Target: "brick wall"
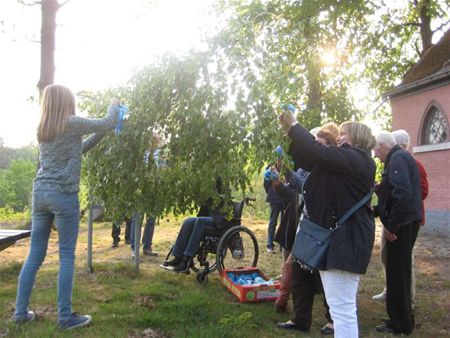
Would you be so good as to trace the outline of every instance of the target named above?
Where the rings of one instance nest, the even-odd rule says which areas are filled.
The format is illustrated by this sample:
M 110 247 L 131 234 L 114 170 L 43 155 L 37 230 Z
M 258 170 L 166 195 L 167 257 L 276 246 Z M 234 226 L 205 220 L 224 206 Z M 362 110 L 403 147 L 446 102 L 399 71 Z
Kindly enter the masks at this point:
M 393 130 L 398 129 L 405 129 L 410 134 L 411 140 L 411 147 L 419 146 L 423 122 L 426 113 L 433 102 L 437 102 L 444 113 L 447 117 L 447 121 L 450 121 L 450 84 L 442 87 L 436 88 L 410 96 L 393 99 L 391 103 L 393 118 Z M 444 219 L 447 226 L 450 222 L 450 149 L 443 150 L 417 153 L 413 155 L 423 163 L 427 171 L 430 188 L 429 195 L 425 203 L 425 207 L 431 218 L 436 214 L 440 215 L 436 221 L 442 223 Z M 437 224 L 438 227 L 444 224 Z M 433 219 L 428 220 L 432 223 Z

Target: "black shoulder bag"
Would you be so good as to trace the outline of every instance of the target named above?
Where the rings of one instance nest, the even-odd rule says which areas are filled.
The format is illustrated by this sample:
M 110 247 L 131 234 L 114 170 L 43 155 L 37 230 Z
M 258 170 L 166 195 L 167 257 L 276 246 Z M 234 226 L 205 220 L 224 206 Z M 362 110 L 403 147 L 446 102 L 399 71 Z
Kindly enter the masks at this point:
M 334 231 L 344 224 L 351 215 L 365 204 L 372 197 L 372 189 L 365 197 L 358 202 L 339 219 L 335 227 L 331 230 L 318 225 L 309 220 L 309 218 L 305 216 L 300 222 L 300 228 L 296 235 L 292 250 L 292 254 L 294 259 L 309 270 L 315 270 L 313 269 L 323 270 L 325 267 L 326 257 L 331 240 L 331 236 Z

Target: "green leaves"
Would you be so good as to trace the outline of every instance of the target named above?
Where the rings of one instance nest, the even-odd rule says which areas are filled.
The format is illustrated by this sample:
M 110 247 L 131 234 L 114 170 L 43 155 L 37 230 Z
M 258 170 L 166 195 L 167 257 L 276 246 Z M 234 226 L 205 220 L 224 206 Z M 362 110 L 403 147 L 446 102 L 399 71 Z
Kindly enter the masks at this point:
M 233 1 L 224 1 L 223 7 L 232 8 L 226 26 L 215 40 L 217 50 L 224 54 L 224 62 L 232 65 L 233 77 L 240 78 L 250 90 L 262 92 L 270 99 L 269 104 L 276 106 L 281 102 L 293 102 L 300 109 L 299 119 L 306 127 L 311 128 L 329 120 L 332 115 L 337 123 L 345 121 L 358 113 L 353 106 L 352 101 L 348 96 L 349 81 L 344 78 L 352 76 L 350 71 L 351 65 L 343 62 L 356 26 L 365 24 L 364 15 L 368 10 L 365 1 L 344 2 L 324 1 L 262 1 L 254 0 L 243 4 Z M 335 65 L 324 65 L 320 55 L 325 48 L 335 52 L 337 59 Z
M 246 95 L 241 88 L 235 88 L 236 96 L 230 97 L 228 77 L 224 70 L 215 66 L 214 59 L 206 53 L 194 53 L 182 59 L 166 56 L 157 64 L 148 67 L 136 73 L 124 87 L 106 91 L 102 93 L 86 94 L 82 106 L 94 116 L 99 116 L 95 109 L 106 111 L 106 103 L 113 92 L 119 93 L 121 100 L 129 106 L 131 113 L 120 134 L 109 133 L 86 157 L 84 172 L 95 197 L 103 202 L 108 211 L 118 218 L 136 211 L 149 213 L 156 216 L 171 212 L 176 214 L 191 212 L 209 198 L 217 195 L 216 182 L 221 178 L 223 198 L 230 199 L 232 192 L 248 190 L 251 177 L 258 171 L 273 149 L 279 134 L 276 117 L 262 92 L 253 92 Z M 145 164 L 144 154 L 149 147 L 153 132 L 158 132 L 162 139 L 161 153 L 168 166 L 159 167 L 151 160 Z M 255 99 L 252 94 L 259 95 Z M 272 128 L 267 130 L 269 123 Z
M 103 116 L 111 97 L 118 96 L 130 107 L 131 114 L 121 134 L 109 133 L 101 143 L 88 155 L 84 170 L 90 188 L 98 199 L 102 200 L 108 210 L 118 218 L 136 211 L 147 212 L 156 216 L 170 212 L 179 213 L 190 212 L 216 194 L 216 183 L 219 177 L 223 184 L 223 196 L 229 199 L 234 191 L 244 192 L 250 189 L 250 177 L 261 170 L 264 164 L 272 160 L 272 150 L 284 141 L 277 120 L 276 107 L 281 103 L 293 103 L 299 111 L 298 120 L 309 129 L 329 121 L 338 123 L 351 119 L 359 119 L 363 113 L 355 108 L 353 102 L 354 90 L 365 80 L 379 92 L 385 90 L 401 77 L 414 59 L 409 53 L 411 40 L 418 34 L 415 26 L 405 25 L 405 21 L 418 19 L 417 7 L 399 6 L 372 0 L 341 1 L 319 0 L 315 1 L 257 0 L 246 1 L 224 0 L 219 2 L 219 10 L 226 20 L 221 32 L 210 41 L 210 52 L 192 52 L 180 59 L 167 54 L 157 62 L 135 73 L 125 85 L 98 93 L 83 93 L 82 107 L 92 116 Z M 154 131 L 160 133 L 164 142 L 161 148 L 167 167 L 158 167 L 154 162 L 144 163 L 144 154 L 148 147 Z M 431 18 L 448 16 L 447 5 L 441 0 L 434 0 L 429 2 Z M 329 52 L 334 56 L 334 61 L 326 64 L 324 56 Z M 377 116 L 385 119 L 385 112 L 380 110 Z
M 30 160 L 20 159 L 12 160 L 6 169 L 0 169 L 0 208 L 8 207 L 13 209 L 15 211 L 24 211 L 25 208 L 30 205 L 31 197 L 32 184 L 36 171 L 36 164 Z
M 299 121 L 310 129 L 330 120 L 339 123 L 351 119 L 359 119 L 364 114 L 353 106 L 355 91 L 366 100 L 378 100 L 379 95 L 392 88 L 418 59 L 416 51 L 434 32 L 447 30 L 450 22 L 450 8 L 447 0 L 395 1 L 364 0 L 348 1 L 332 1 L 328 0 L 306 1 L 275 0 L 271 1 L 251 0 L 244 3 L 231 0 L 223 0 L 221 10 L 228 14 L 225 27 L 214 40 L 216 50 L 223 54 L 234 78 L 238 78 L 250 88 L 259 87 L 275 105 L 281 102 L 295 103 L 300 108 Z M 325 53 L 334 53 L 334 63 L 328 64 L 323 59 Z M 369 94 L 359 89 L 367 83 L 372 90 Z

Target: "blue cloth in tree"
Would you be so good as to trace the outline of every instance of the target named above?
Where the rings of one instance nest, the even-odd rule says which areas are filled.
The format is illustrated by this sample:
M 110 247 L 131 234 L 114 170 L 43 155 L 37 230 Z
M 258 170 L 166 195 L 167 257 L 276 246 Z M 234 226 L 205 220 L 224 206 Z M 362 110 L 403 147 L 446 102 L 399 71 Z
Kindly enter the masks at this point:
M 117 121 L 116 123 L 115 130 L 116 133 L 120 133 L 122 131 L 123 127 L 123 122 L 129 111 L 129 110 L 128 106 L 121 104 L 119 104 L 119 109 Z

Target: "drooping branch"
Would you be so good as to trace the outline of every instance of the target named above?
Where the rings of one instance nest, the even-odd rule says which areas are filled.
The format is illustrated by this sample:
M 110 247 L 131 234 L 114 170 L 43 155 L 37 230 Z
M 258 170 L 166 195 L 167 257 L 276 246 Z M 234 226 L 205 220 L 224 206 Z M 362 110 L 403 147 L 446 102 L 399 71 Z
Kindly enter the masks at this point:
M 415 44 L 414 42 L 414 48 L 418 56 L 421 57 L 423 53 L 421 51 L 418 43 L 417 40 Z
M 415 26 L 419 27 L 421 24 L 418 22 L 408 22 L 400 25 L 403 26 Z
M 31 6 L 38 5 L 42 4 L 42 1 L 33 1 L 27 2 L 23 0 L 17 0 L 18 3 L 23 5 L 26 6 Z
M 67 0 L 59 4 L 59 8 L 63 7 L 65 5 L 71 1 L 72 0 Z
M 437 32 L 441 30 L 449 24 L 450 24 L 450 20 L 447 21 L 443 23 L 438 27 L 434 30 L 432 31 L 433 33 Z

